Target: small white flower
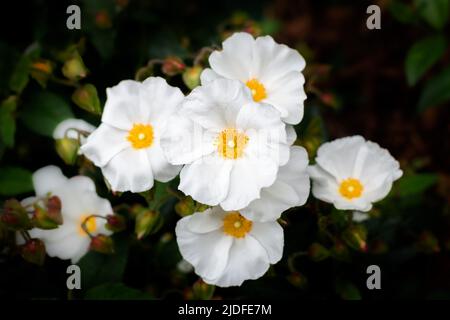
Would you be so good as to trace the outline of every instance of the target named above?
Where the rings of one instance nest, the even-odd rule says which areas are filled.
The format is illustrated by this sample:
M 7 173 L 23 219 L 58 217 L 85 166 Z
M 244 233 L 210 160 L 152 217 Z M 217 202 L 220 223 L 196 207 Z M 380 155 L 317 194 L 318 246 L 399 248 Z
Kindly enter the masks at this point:
M 169 161 L 174 165 L 185 164 L 181 171 L 179 189 L 199 202 L 212 206 L 220 204 L 227 211 L 238 210 L 247 206 L 251 201 L 260 197 L 260 190 L 273 184 L 279 167 L 287 162 L 289 157 L 289 147 L 287 140 L 293 141 L 292 137 L 287 138 L 285 126 L 278 111 L 270 105 L 253 102 L 249 89 L 237 80 L 218 79 L 206 85 L 195 88 L 185 100 L 178 115 L 172 118 L 161 141 L 161 145 Z M 296 134 L 289 130 L 291 136 Z
M 96 128 L 89 123 L 81 119 L 71 119 L 73 118 L 64 120 L 57 125 L 53 132 L 53 138 L 56 139 L 70 138 L 71 139 L 78 139 L 79 135 L 77 130 L 84 131 L 88 133 L 92 133 Z M 80 141 L 82 144 L 86 142 L 86 138 L 82 135 L 80 135 Z
M 208 59 L 212 69 L 205 69 L 201 75 L 201 83 L 205 84 L 219 77 L 239 80 L 250 88 L 255 101 L 267 103 L 272 105 L 281 112 L 282 120 L 289 124 L 298 124 L 303 118 L 304 101 L 306 96 L 303 86 L 305 82 L 304 76 L 301 72 L 305 66 L 305 60 L 297 51 L 290 48 L 285 45 L 276 43 L 271 36 L 265 36 L 254 39 L 250 34 L 241 32 L 234 34 L 222 43 L 223 50 L 213 52 Z
M 305 204 L 309 194 L 310 188 L 310 181 L 309 176 L 306 171 L 308 164 L 308 155 L 304 148 L 297 146 L 291 147 L 290 156 L 288 163 L 281 167 L 278 172 L 277 178 L 272 185 L 261 190 L 261 197 L 253 201 L 245 208 L 240 210 L 240 213 L 248 219 L 254 221 L 266 221 L 275 220 L 279 218 L 282 212 L 292 207 L 299 206 Z
M 169 86 L 164 79 L 157 77 L 150 77 L 142 83 L 130 80 L 124 80 L 114 87 L 107 89 L 107 99 L 102 117 L 102 123 L 88 138 L 87 142 L 81 147 L 81 152 L 97 166 L 101 168 L 103 174 L 109 183 L 113 191 L 124 191 L 141 192 L 151 189 L 154 183 L 154 179 L 162 182 L 166 182 L 172 179 L 179 173 L 180 167 L 172 165 L 168 162 L 161 149 L 160 142 L 168 120 L 184 97 L 180 89 Z
M 394 181 L 402 177 L 402 172 L 399 167 L 399 163 L 394 159 L 386 149 L 381 148 L 378 144 L 368 141 L 359 135 L 335 140 L 324 144 L 318 149 L 316 164 L 307 168 L 313 182 L 312 192 L 315 197 L 326 202 L 333 203 L 336 208 L 342 210 L 356 210 L 366 212 L 372 208 L 372 203 L 383 199 L 389 192 Z
M 355 222 L 363 222 L 369 219 L 370 217 L 368 213 L 364 212 L 357 211 L 353 211 L 352 221 L 353 220 Z
M 203 212 L 194 214 L 183 218 L 178 222 L 175 230 L 180 251 L 183 258 L 193 265 L 196 273 L 207 283 L 223 287 L 238 286 L 248 279 L 256 279 L 265 274 L 271 264 L 277 263 L 282 257 L 284 238 L 282 227 L 275 221 L 269 222 L 253 222 L 244 218 L 239 212 L 225 212 L 218 206 Z
M 36 171 L 33 175 L 33 183 L 36 194 L 36 197 L 28 198 L 22 201 L 22 205 L 27 205 L 37 201 L 42 197 L 49 195 L 53 195 L 58 196 L 61 202 L 61 212 L 63 219 L 63 224 L 56 229 L 44 230 L 35 228 L 29 231 L 32 238 L 39 238 L 44 242 L 48 256 L 57 257 L 61 259 L 69 259 L 74 263 L 78 262 L 80 258 L 86 254 L 89 249 L 90 242 L 90 238 L 87 233 L 83 230 L 82 225 L 86 219 L 85 226 L 89 233 L 94 236 L 100 234 L 110 235 L 112 232 L 105 228 L 106 219 L 94 217 L 88 218 L 92 215 L 96 215 L 105 217 L 113 212 L 109 201 L 105 199 L 101 198 L 97 195 L 94 182 L 90 178 L 83 176 L 76 176 L 69 179 L 64 176 L 59 168 L 55 166 L 47 166 Z

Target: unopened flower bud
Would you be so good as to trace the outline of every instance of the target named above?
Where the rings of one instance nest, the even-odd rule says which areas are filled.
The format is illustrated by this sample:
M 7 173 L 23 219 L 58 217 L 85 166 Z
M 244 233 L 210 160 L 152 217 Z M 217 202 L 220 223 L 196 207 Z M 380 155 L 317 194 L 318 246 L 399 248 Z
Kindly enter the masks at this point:
M 38 265 L 43 265 L 45 258 L 46 252 L 44 243 L 39 239 L 32 239 L 27 241 L 24 245 L 20 246 L 20 253 L 23 258 L 27 261 Z
M 106 218 L 107 222 L 106 225 L 105 225 L 108 230 L 115 232 L 119 232 L 125 229 L 126 227 L 125 219 L 123 216 L 119 215 L 108 215 Z
M 180 215 L 182 217 L 187 216 L 193 214 L 196 210 L 196 205 L 193 199 L 189 196 L 187 196 L 180 200 L 175 206 L 175 210 L 179 216 Z
M 305 288 L 307 284 L 307 278 L 302 274 L 298 272 L 295 272 L 288 275 L 287 280 L 294 286 L 298 288 Z
M 65 62 L 62 68 L 62 72 L 66 78 L 70 79 L 71 80 L 78 80 L 85 77 L 87 75 L 88 71 L 80 55 L 76 52 L 67 60 Z
M 182 77 L 185 84 L 188 88 L 192 90 L 200 84 L 200 75 L 203 70 L 203 68 L 199 66 L 194 66 L 192 67 L 186 68 L 186 69 L 183 73 Z
M 162 225 L 162 219 L 159 212 L 150 210 L 142 210 L 136 217 L 135 229 L 135 233 L 138 239 L 142 239 L 149 234 L 154 233 L 159 230 Z
M 32 219 L 34 226 L 41 229 L 54 229 L 63 223 L 63 218 L 61 212 L 61 203 L 60 199 L 56 196 L 51 196 L 46 202 L 46 209 L 38 204 L 34 204 L 34 211 Z
M 215 286 L 211 285 L 209 285 L 200 279 L 194 283 L 192 290 L 192 299 L 195 300 L 210 300 L 214 294 Z
M 94 114 L 100 115 L 101 111 L 100 100 L 99 101 L 97 90 L 94 85 L 90 84 L 86 84 L 76 89 L 72 95 L 72 99 L 74 103 L 84 110 Z
M 113 239 L 110 237 L 103 234 L 99 234 L 99 235 L 92 237 L 90 245 L 91 250 L 105 254 L 110 254 L 114 253 L 114 246 Z
M 26 229 L 30 229 L 32 226 L 26 210 L 21 204 L 18 200 L 14 199 L 5 200 L 3 213 L 0 217 L 1 221 L 6 228 L 14 231 Z
M 337 240 L 334 245 L 331 249 L 331 251 L 330 251 L 334 258 L 344 261 L 348 261 L 350 256 L 349 255 L 349 251 L 348 249 L 342 241 Z
M 80 142 L 76 139 L 70 138 L 63 138 L 59 139 L 55 139 L 55 148 L 57 153 L 66 164 L 71 165 L 75 164 L 80 146 Z
M 367 231 L 363 225 L 357 224 L 359 225 L 353 225 L 346 229 L 342 235 L 344 241 L 351 247 L 356 250 L 363 251 L 361 252 L 366 252 L 367 250 L 367 245 L 366 241 L 367 235 Z
M 314 261 L 318 262 L 323 260 L 327 258 L 330 254 L 328 250 L 325 247 L 318 243 L 313 243 L 309 248 L 308 253 L 309 257 Z
M 172 56 L 173 57 L 167 57 L 164 61 L 162 65 L 162 72 L 167 75 L 169 76 L 173 76 L 181 73 L 185 70 L 186 66 L 180 58 Z
M 99 10 L 95 15 L 95 24 L 101 29 L 110 29 L 112 26 L 112 21 L 109 13 L 105 10 Z

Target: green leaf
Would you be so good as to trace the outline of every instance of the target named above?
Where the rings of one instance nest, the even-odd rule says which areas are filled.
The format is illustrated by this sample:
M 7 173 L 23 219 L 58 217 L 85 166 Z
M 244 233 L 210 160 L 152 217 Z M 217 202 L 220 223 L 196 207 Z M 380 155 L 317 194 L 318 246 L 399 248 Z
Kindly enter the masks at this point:
M 423 90 L 419 100 L 417 108 L 419 112 L 423 111 L 429 107 L 437 106 L 449 100 L 450 100 L 450 66 L 449 66 L 439 74 L 430 80 L 427 84 Z
M 33 191 L 32 176 L 31 172 L 25 169 L 18 167 L 2 167 L 0 170 L 0 195 L 5 196 L 13 196 Z
M 11 96 L 6 99 L 1 103 L 0 108 L 0 140 L 8 147 L 14 147 L 14 138 L 16 127 L 14 113 L 16 109 L 17 105 L 17 96 Z
M 416 0 L 415 4 L 422 18 L 429 24 L 434 28 L 439 30 L 443 29 L 446 24 L 448 20 L 449 13 L 450 7 L 450 0 Z
M 408 24 L 412 22 L 416 19 L 416 17 L 412 8 L 406 4 L 400 1 L 396 0 L 392 1 L 391 1 L 388 9 L 392 16 L 397 20 L 402 23 Z
M 33 43 L 32 45 L 28 47 L 24 54 L 22 55 L 17 63 L 13 72 L 9 80 L 9 86 L 11 90 L 19 94 L 24 90 L 27 85 L 29 81 L 29 77 L 30 69 L 33 59 L 37 58 L 40 54 L 40 48 L 37 43 Z
M 87 289 L 101 284 L 108 283 L 118 282 L 122 281 L 122 277 L 126 266 L 128 253 L 128 243 L 127 238 L 123 235 L 114 235 L 113 239 L 115 246 L 115 254 L 107 255 L 92 251 L 88 252 L 78 263 L 82 273 L 81 280 L 83 289 Z
M 149 294 L 133 288 L 131 288 L 121 283 L 109 283 L 111 284 L 106 284 L 95 287 L 87 291 L 85 295 L 85 299 L 90 300 L 148 300 L 152 298 Z
M 408 52 L 405 63 L 405 70 L 408 84 L 411 86 L 416 84 L 425 73 L 427 71 L 439 60 L 445 52 L 446 48 L 446 41 L 445 37 L 441 35 L 437 35 L 426 38 L 414 44 Z
M 33 95 L 24 106 L 21 116 L 21 119 L 26 126 L 31 130 L 36 133 L 47 136 L 52 137 L 53 131 L 58 124 L 65 119 L 74 117 L 69 104 L 65 99 L 60 96 L 50 92 L 40 92 L 40 93 Z
M 422 174 L 414 174 L 405 176 L 399 180 L 397 188 L 399 195 L 403 197 L 407 197 L 417 195 L 422 193 L 437 183 L 439 177 L 435 174 L 431 174 L 426 173 Z

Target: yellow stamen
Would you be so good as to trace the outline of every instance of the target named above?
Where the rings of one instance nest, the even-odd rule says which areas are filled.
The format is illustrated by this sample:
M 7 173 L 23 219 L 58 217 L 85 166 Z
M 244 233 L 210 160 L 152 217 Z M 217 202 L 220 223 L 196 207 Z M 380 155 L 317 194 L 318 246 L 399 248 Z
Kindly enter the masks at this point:
M 266 90 L 263 84 L 256 79 L 251 79 L 246 82 L 246 86 L 249 88 L 250 88 L 253 98 L 254 101 L 258 102 L 266 98 L 267 97 Z
M 363 186 L 358 179 L 350 178 L 344 180 L 340 183 L 339 190 L 340 194 L 345 198 L 350 200 L 354 198 L 359 198 L 361 195 L 363 191 Z
M 230 159 L 236 159 L 242 156 L 245 148 L 247 144 L 249 138 L 246 134 L 237 130 L 233 128 L 229 128 L 222 131 L 218 136 L 216 141 L 217 145 L 217 149 L 220 155 L 225 158 Z
M 87 234 L 83 228 L 83 223 L 88 232 L 91 233 L 95 232 L 97 228 L 96 222 L 96 218 L 94 217 L 88 217 L 91 215 L 82 215 L 79 220 L 78 233 L 83 236 L 86 236 Z
M 152 145 L 154 136 L 153 133 L 153 129 L 151 125 L 145 124 L 134 124 L 127 137 L 127 140 L 131 142 L 133 148 L 137 149 L 146 148 L 150 147 Z
M 251 231 L 252 225 L 252 221 L 248 220 L 242 216 L 239 212 L 234 211 L 229 213 L 224 217 L 223 222 L 223 230 L 225 234 L 232 236 L 236 238 L 241 238 L 245 237 L 247 233 Z

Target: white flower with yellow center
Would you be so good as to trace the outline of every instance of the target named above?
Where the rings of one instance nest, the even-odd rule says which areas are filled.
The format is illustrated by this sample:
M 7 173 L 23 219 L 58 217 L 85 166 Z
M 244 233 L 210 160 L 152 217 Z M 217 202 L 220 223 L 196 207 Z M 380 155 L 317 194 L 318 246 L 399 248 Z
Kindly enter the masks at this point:
M 150 77 L 142 83 L 130 80 L 124 80 L 114 87 L 107 89 L 107 99 L 102 117 L 102 124 L 89 136 L 87 142 L 82 146 L 81 152 L 97 166 L 101 167 L 103 175 L 109 183 L 113 191 L 122 191 L 141 192 L 151 189 L 154 183 L 154 179 L 162 182 L 166 182 L 174 178 L 179 172 L 180 166 L 171 165 L 166 159 L 160 146 L 160 141 L 169 118 L 176 110 L 184 96 L 178 88 L 171 87 L 164 79 L 157 77 Z
M 402 176 L 402 172 L 399 167 L 399 163 L 393 158 L 387 150 L 382 148 L 377 144 L 366 140 L 360 136 L 353 136 L 335 140 L 324 144 L 318 149 L 315 165 L 309 167 L 308 171 L 313 182 L 312 192 L 315 197 L 326 202 L 333 203 L 336 208 L 342 210 L 356 210 L 365 212 L 370 210 L 373 203 L 382 199 L 388 194 L 391 189 L 393 182 Z
M 105 227 L 106 220 L 95 216 L 105 217 L 113 212 L 110 202 L 106 199 L 101 198 L 97 195 L 94 182 L 90 178 L 83 176 L 76 176 L 69 179 L 65 177 L 59 168 L 55 166 L 47 166 L 36 171 L 33 175 L 33 185 L 35 190 L 36 196 L 25 199 L 21 202 L 24 206 L 31 204 L 48 195 L 58 196 L 61 202 L 61 212 L 63 220 L 63 224 L 56 229 L 46 230 L 36 228 L 29 231 L 31 237 L 41 239 L 45 244 L 47 254 L 52 257 L 57 257 L 61 259 L 69 259 L 74 263 L 78 262 L 80 258 L 88 252 L 90 243 L 90 237 L 84 230 L 88 230 L 89 234 L 93 236 L 100 234 L 110 235 L 111 231 L 107 230 Z
M 306 170 L 308 165 L 308 155 L 304 148 L 297 146 L 292 146 L 290 152 L 290 159 L 284 166 L 280 167 L 276 180 L 272 185 L 261 190 L 260 198 L 253 201 L 245 208 L 240 210 L 240 213 L 248 219 L 254 221 L 272 221 L 278 219 L 285 210 L 297 206 L 305 204 L 309 195 L 310 187 L 310 180 Z
M 214 51 L 209 58 L 210 69 L 205 69 L 201 75 L 201 83 L 205 84 L 219 77 L 238 80 L 245 84 L 251 90 L 253 98 L 256 102 L 262 102 L 270 104 L 280 111 L 282 120 L 289 124 L 298 124 L 303 118 L 304 101 L 306 96 L 303 86 L 305 82 L 304 76 L 301 72 L 305 66 L 305 60 L 297 51 L 290 48 L 285 45 L 276 43 L 271 36 L 265 36 L 254 39 L 250 34 L 241 32 L 234 34 L 223 42 L 221 51 Z
M 259 278 L 265 274 L 271 264 L 275 264 L 281 259 L 284 245 L 284 237 L 282 228 L 276 221 L 266 222 L 253 222 L 244 218 L 239 212 L 225 212 L 218 206 L 203 212 L 194 214 L 183 218 L 178 222 L 175 230 L 180 251 L 184 259 L 193 265 L 195 272 L 207 283 L 223 287 L 238 286 L 246 280 Z
M 279 166 L 284 165 L 289 159 L 289 148 L 287 141 L 292 142 L 292 137 L 287 137 L 285 126 L 278 111 L 270 105 L 253 102 L 249 89 L 236 80 L 218 79 L 206 85 L 198 87 L 185 99 L 178 115 L 171 120 L 161 141 L 161 145 L 169 161 L 177 165 L 186 164 L 181 171 L 179 189 L 199 202 L 212 206 L 220 204 L 226 211 L 238 210 L 247 206 L 251 201 L 260 197 L 261 188 L 272 185 L 276 177 Z M 295 134 L 290 130 L 290 135 Z

